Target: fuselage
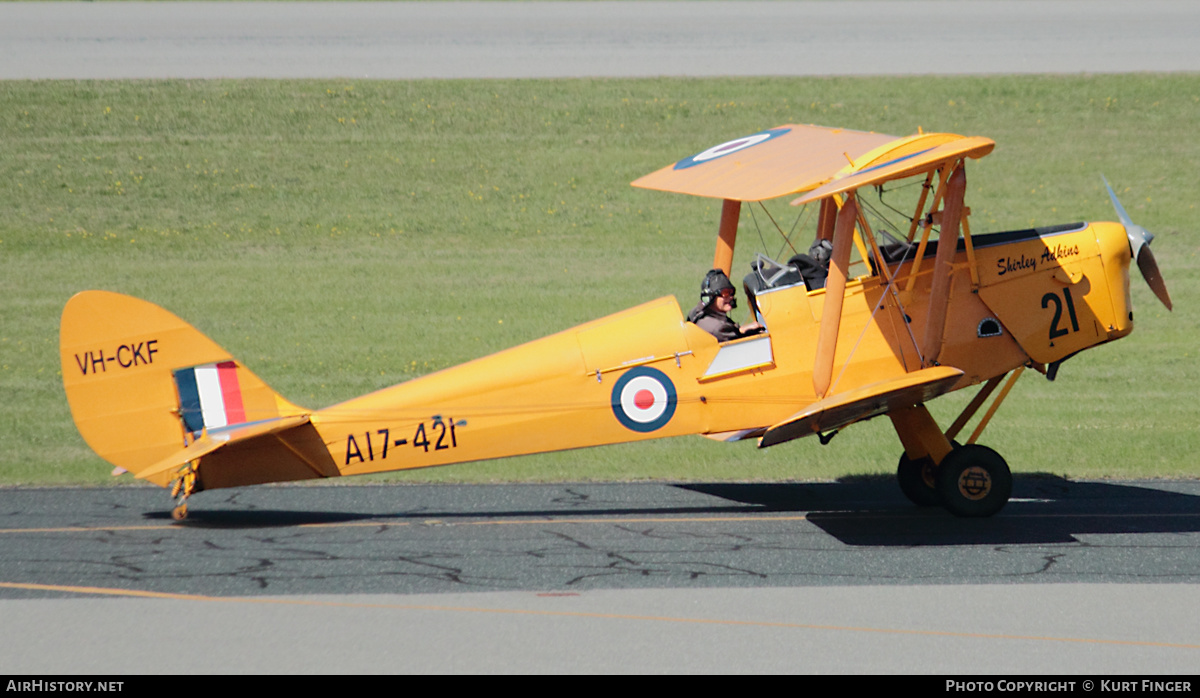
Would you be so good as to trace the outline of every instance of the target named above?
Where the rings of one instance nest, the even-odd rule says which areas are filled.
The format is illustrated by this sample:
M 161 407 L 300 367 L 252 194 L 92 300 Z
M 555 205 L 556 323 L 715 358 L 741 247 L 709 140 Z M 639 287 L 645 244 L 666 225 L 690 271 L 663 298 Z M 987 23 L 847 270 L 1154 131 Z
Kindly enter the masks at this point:
M 677 300 L 666 297 L 511 349 L 315 412 L 311 419 L 340 474 L 350 475 L 687 434 L 717 435 L 729 439 L 755 435 L 818 400 L 811 378 L 826 289 L 809 289 L 801 283 L 760 289 L 752 302 L 768 330 L 764 334 L 722 343 L 684 319 Z M 936 357 L 924 356 L 921 343 L 929 310 L 933 244 L 918 263 L 911 249 L 884 272 L 864 263 L 852 268 L 845 294 L 831 392 L 842 392 L 909 373 L 932 363 L 964 371 L 955 389 L 977 384 L 1023 365 L 1045 366 L 1133 331 L 1129 289 L 1130 249 L 1121 224 L 1095 223 L 974 236 L 970 251 L 961 239 L 955 256 L 942 342 Z

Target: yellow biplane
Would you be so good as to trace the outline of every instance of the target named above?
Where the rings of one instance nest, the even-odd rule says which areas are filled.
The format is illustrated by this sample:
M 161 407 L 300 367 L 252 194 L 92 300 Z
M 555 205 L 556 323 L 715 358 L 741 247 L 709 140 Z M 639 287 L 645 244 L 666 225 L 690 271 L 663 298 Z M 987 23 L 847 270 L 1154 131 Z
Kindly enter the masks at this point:
M 99 456 L 143 479 L 172 489 L 176 519 L 186 517 L 188 496 L 203 490 L 414 468 L 688 434 L 728 441 L 755 438 L 761 448 L 815 434 L 825 439 L 851 423 L 887 414 L 904 448 L 897 471 L 900 487 L 916 505 L 940 505 L 959 516 L 989 516 L 1004 507 L 1013 480 L 1004 459 L 975 440 L 1023 370 L 1029 366 L 1053 378 L 1060 363 L 1084 349 L 1123 337 L 1133 330 L 1128 266 L 1133 258 L 1161 301 L 1170 309 L 1170 300 L 1149 248 L 1150 233 L 1132 223 L 1109 188 L 1121 222 L 1073 224 L 972 236 L 965 202 L 965 162 L 991 153 L 993 140 L 932 132 L 902 137 L 805 125 L 784 125 L 712 147 L 632 182 L 634 186 L 724 200 L 713 267 L 729 275 L 742 209 L 766 200 L 790 196 L 809 213 L 811 239 L 829 251 L 827 266 L 817 265 L 823 280 L 801 273 L 811 258 L 799 253 L 786 262 L 759 255 L 745 279 L 746 301 L 766 331 L 724 342 L 686 320 L 675 297 L 667 297 L 480 359 L 313 412 L 286 401 L 214 342 L 171 313 L 146 301 L 111 292 L 85 290 L 66 303 L 61 324 L 61 359 L 65 388 L 77 428 Z M 981 389 L 947 430 L 937 425 L 924 403 L 947 392 L 981 384 Z M 964 444 L 955 438 L 999 387 L 999 393 Z M 891 200 L 906 195 L 909 207 L 900 209 Z

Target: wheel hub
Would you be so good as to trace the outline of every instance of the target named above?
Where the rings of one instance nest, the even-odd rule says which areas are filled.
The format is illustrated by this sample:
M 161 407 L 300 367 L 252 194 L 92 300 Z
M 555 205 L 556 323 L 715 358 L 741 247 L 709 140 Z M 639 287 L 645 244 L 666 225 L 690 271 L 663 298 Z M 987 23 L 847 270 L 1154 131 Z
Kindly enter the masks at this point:
M 958 489 L 962 496 L 973 501 L 978 501 L 987 497 L 992 487 L 992 478 L 986 469 L 978 466 L 972 466 L 963 470 L 958 477 Z
M 921 477 L 926 486 L 931 489 L 936 489 L 936 467 L 930 459 L 924 459 L 926 460 L 921 467 Z

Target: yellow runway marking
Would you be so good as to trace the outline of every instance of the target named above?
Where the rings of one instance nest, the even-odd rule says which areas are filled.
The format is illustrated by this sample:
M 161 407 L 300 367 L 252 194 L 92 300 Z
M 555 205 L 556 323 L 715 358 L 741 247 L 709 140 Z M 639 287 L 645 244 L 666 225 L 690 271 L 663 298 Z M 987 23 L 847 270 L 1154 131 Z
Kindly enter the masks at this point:
M 416 525 L 463 526 L 502 526 L 571 523 L 579 524 L 632 523 L 758 522 L 809 521 L 810 515 L 775 516 L 758 515 L 711 517 L 675 517 L 664 515 L 659 517 L 617 518 L 613 517 L 497 520 L 465 521 L 447 521 L 440 519 L 429 519 L 418 521 L 390 521 L 382 520 L 330 523 L 295 524 L 296 528 L 312 528 L 395 527 Z M 0 528 L 0 534 L 98 532 L 107 531 L 192 530 L 186 523 L 178 524 L 164 524 L 132 526 L 62 527 L 30 528 Z M 1020 514 L 995 517 L 999 519 L 1050 518 L 1099 518 L 1112 519 L 1135 518 L 1200 518 L 1200 513 L 1192 512 L 1165 513 L 1161 512 L 1139 513 Z M 824 517 L 850 517 L 868 519 L 888 519 L 901 518 L 894 514 L 850 511 L 827 511 L 818 513 Z M 236 530 L 238 527 L 208 526 L 200 525 L 193 530 L 223 529 Z M 912 519 L 907 513 L 902 518 Z
M 562 519 L 540 519 L 496 520 L 457 522 L 438 519 L 429 519 L 418 522 L 391 523 L 387 522 L 361 522 L 341 524 L 300 524 L 299 527 L 375 526 L 384 525 L 412 525 L 467 526 L 532 525 L 554 523 L 674 523 L 764 521 L 806 521 L 808 516 L 798 515 L 782 517 L 762 516 L 716 517 L 662 517 L 616 518 Z
M 13 583 L 0 583 L 1 588 L 108 596 L 131 597 L 215 603 L 281 605 L 332 608 L 449 612 L 460 613 L 514 615 L 641 621 L 667 623 L 830 631 L 913 636 L 1000 640 L 1149 647 L 1179 649 L 1200 649 L 1200 645 L 1158 642 L 1022 635 L 828 625 L 764 621 L 733 620 L 607 613 L 406 604 L 366 603 L 269 598 L 227 597 L 169 593 L 113 588 Z
M 18 528 L 0 529 L 0 534 L 15 533 L 44 533 L 77 532 L 123 531 L 158 530 L 169 529 L 173 527 L 169 525 L 146 525 L 142 526 L 115 526 L 93 527 L 58 527 L 36 528 Z
M 808 517 L 803 515 L 785 516 L 662 517 L 572 519 L 568 518 L 470 521 L 447 521 L 439 519 L 428 519 L 420 521 L 381 521 L 296 524 L 297 528 L 384 527 L 419 525 L 464 526 L 539 525 L 561 523 L 593 524 L 598 523 L 669 523 L 779 521 L 805 521 Z M 0 534 L 37 533 L 54 533 L 157 530 L 188 530 L 192 528 L 185 523 L 137 526 L 118 526 L 39 528 L 14 528 L 0 529 Z M 196 526 L 194 530 L 226 529 L 220 526 Z M 225 530 L 237 530 L 233 526 Z

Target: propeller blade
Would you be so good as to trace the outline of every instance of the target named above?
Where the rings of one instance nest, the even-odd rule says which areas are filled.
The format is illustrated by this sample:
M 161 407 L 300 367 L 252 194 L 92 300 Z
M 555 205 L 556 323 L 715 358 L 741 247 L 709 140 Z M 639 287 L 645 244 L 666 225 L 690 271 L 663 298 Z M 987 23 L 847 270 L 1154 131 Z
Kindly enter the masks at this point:
M 1120 220 L 1126 227 L 1133 225 L 1132 221 L 1124 208 L 1121 204 L 1106 177 L 1102 174 L 1101 176 Z
M 1137 265 L 1144 278 L 1156 296 L 1170 312 L 1173 308 L 1164 280 L 1159 270 L 1154 256 L 1148 244 L 1143 247 L 1137 258 Z
M 1134 223 L 1120 202 L 1106 177 L 1102 174 L 1101 176 L 1120 221 L 1125 228 L 1130 242 L 1132 252 L 1135 259 L 1140 255 L 1141 248 L 1148 243 L 1148 231 Z
M 1101 175 L 1119 219 L 1126 231 L 1133 257 L 1143 277 L 1153 292 L 1168 310 L 1172 310 L 1172 304 L 1163 278 L 1160 272 L 1155 258 L 1149 247 L 1155 236 L 1141 226 L 1134 223 L 1118 199 L 1107 179 Z

